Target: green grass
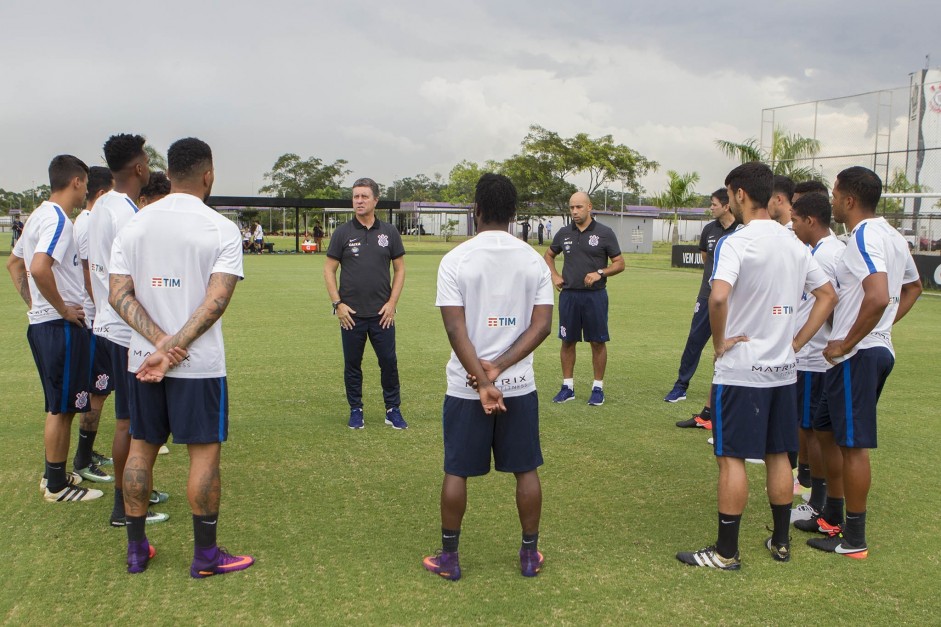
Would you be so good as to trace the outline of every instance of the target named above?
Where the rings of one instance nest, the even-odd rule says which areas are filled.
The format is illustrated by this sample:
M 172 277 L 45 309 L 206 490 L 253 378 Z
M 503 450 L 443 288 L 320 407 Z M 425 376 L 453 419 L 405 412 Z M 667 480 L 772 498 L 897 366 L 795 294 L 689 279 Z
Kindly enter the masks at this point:
M 407 280 L 397 322 L 404 413 L 411 429 L 398 433 L 382 425 L 378 367 L 369 348 L 365 362 L 366 430 L 347 430 L 339 333 L 320 277 L 324 255 L 246 256 L 246 274 L 224 319 L 231 398 L 230 441 L 224 446 L 220 543 L 256 556 L 257 564 L 246 572 L 194 582 L 187 574 L 192 548 L 191 521 L 184 493 L 186 449 L 176 446 L 156 464 L 157 487 L 171 492 L 169 523 L 147 528 L 159 554 L 145 574 L 131 577 L 124 570 L 125 533 L 107 526 L 112 489 L 98 502 L 68 506 L 46 505 L 36 492 L 42 461 L 42 397 L 25 338 L 26 313 L 8 280 L 0 282 L 0 340 L 3 346 L 0 457 L 0 622 L 21 624 L 206 623 L 392 624 L 855 623 L 936 623 L 941 605 L 936 588 L 941 550 L 936 527 L 941 466 L 937 462 L 937 336 L 941 299 L 924 297 L 894 333 L 899 359 L 880 403 L 880 449 L 874 453 L 869 532 L 871 557 L 859 562 L 811 551 L 796 530 L 791 564 L 774 563 L 762 546 L 770 520 L 760 467 L 748 467 L 752 493 L 742 528 L 742 572 L 724 573 L 681 566 L 674 552 L 699 548 L 715 539 L 715 466 L 705 431 L 676 429 L 672 423 L 699 409 L 709 384 L 708 358 L 695 377 L 688 402 L 668 406 L 660 400 L 672 384 L 698 286 L 699 272 L 670 269 L 668 247 L 628 258 L 628 271 L 610 281 L 611 327 L 605 406 L 584 406 L 591 374 L 589 353 L 581 346 L 575 375 L 578 400 L 558 407 L 549 401 L 559 386 L 558 340 L 551 336 L 536 352 L 536 375 L 541 389 L 544 505 L 540 545 L 547 559 L 542 575 L 532 581 L 519 577 L 516 556 L 520 538 L 511 477 L 495 473 L 469 481 L 470 500 L 460 545 L 465 578 L 454 584 L 425 573 L 419 561 L 439 544 L 438 494 L 442 460 L 440 414 L 449 348 L 434 303 L 436 268 L 447 243 L 408 241 Z M 107 451 L 114 426 L 110 400 L 102 418 L 98 450 Z

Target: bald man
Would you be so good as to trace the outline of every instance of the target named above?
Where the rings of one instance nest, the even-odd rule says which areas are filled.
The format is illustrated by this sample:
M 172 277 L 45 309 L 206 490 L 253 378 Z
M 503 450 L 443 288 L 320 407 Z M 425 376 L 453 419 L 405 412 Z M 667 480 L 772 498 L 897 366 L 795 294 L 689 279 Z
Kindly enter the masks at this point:
M 559 229 L 545 255 L 556 289 L 560 291 L 559 304 L 559 337 L 562 341 L 561 354 L 563 386 L 552 402 L 561 403 L 574 399 L 574 369 L 576 358 L 576 343 L 584 340 L 591 344 L 594 379 L 588 405 L 599 406 L 604 403 L 603 381 L 607 359 L 606 343 L 609 339 L 608 328 L 608 299 L 605 287 L 607 278 L 623 271 L 625 266 L 616 237 L 612 229 L 597 222 L 591 215 L 592 205 L 589 195 L 583 192 L 577 192 L 570 198 L 569 207 L 572 220 L 570 224 Z M 562 275 L 556 270 L 555 259 L 561 251 L 565 254 Z

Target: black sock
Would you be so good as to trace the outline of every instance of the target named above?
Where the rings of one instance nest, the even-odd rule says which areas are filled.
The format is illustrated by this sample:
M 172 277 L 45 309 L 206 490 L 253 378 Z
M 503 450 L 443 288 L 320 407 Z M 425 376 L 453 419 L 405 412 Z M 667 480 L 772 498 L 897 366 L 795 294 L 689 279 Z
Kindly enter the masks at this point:
M 441 531 L 442 543 L 442 550 L 449 553 L 458 551 L 460 530 L 450 530 L 442 527 Z
M 529 534 L 523 533 L 522 536 L 521 550 L 537 550 L 539 532 L 534 533 L 536 534 Z
M 192 515 L 193 522 L 195 546 L 199 548 L 209 548 L 216 545 L 218 513 L 209 515 Z
M 843 525 L 843 516 L 844 498 L 836 498 L 827 496 L 822 514 L 825 521 L 832 525 Z
M 718 516 L 719 520 L 718 537 L 716 544 L 716 549 L 719 555 L 724 558 L 731 558 L 738 552 L 738 538 L 741 519 L 741 515 L 730 515 L 719 512 Z
M 847 543 L 855 547 L 866 546 L 865 532 L 866 512 L 855 513 L 848 511 L 846 513 L 846 523 L 843 532 L 844 537 Z
M 145 539 L 145 529 L 146 515 L 142 516 L 126 516 L 128 540 L 131 542 L 138 542 Z
M 705 420 L 711 420 L 711 409 L 710 407 L 704 406 L 701 412 L 700 413 L 700 417 Z
M 125 509 L 123 499 L 123 490 L 117 486 L 114 491 L 114 501 L 112 515 L 115 518 L 120 518 L 125 517 Z
M 773 526 L 772 542 L 777 545 L 789 544 L 789 531 L 791 503 L 778 505 L 771 503 L 770 505 L 772 514 Z
M 824 506 L 826 497 L 826 478 L 811 477 L 811 494 L 809 502 L 809 505 L 819 512 L 821 512 Z
M 789 451 L 788 456 L 792 470 L 798 468 L 798 453 L 795 451 Z
M 45 466 L 46 470 L 47 488 L 50 492 L 55 493 L 60 491 L 67 486 L 67 481 L 65 468 L 67 463 L 64 460 L 60 462 L 51 462 L 46 460 Z
M 798 463 L 798 469 L 797 478 L 800 485 L 806 488 L 812 486 L 811 481 L 810 472 L 810 468 L 809 464 Z
M 90 431 L 79 429 L 79 436 L 76 453 L 73 462 L 73 464 L 76 470 L 86 468 L 92 461 L 92 452 L 94 443 L 97 435 L 97 431 Z

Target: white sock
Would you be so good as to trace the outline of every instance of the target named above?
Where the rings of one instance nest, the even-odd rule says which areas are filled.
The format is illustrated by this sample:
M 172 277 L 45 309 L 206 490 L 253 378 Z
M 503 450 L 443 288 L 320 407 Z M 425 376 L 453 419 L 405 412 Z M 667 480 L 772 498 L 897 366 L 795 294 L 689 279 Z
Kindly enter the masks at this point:
M 593 388 L 597 387 L 603 389 L 603 381 L 601 380 L 594 380 L 593 383 Z
M 567 379 L 563 379 L 563 386 L 567 387 L 572 390 L 574 390 L 574 380 L 573 378 L 569 378 Z

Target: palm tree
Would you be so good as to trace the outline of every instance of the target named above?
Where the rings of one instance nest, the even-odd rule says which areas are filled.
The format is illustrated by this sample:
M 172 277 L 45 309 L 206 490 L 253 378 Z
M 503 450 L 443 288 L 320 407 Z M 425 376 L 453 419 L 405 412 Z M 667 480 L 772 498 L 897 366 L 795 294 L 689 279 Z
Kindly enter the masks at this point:
M 144 149 L 149 159 L 150 168 L 154 170 L 167 171 L 167 165 L 166 158 L 155 148 L 149 144 L 145 144 Z
M 681 174 L 670 169 L 667 173 L 668 179 L 667 188 L 655 198 L 656 205 L 662 209 L 674 209 L 671 240 L 673 244 L 677 244 L 679 240 L 678 225 L 678 208 L 694 206 L 701 199 L 692 187 L 701 180 L 699 174 L 695 172 Z
M 741 143 L 736 143 L 725 140 L 716 140 L 717 147 L 727 156 L 743 163 L 758 161 L 768 164 L 774 173 L 787 176 L 796 182 L 815 180 L 823 182 L 823 178 L 819 171 L 809 166 L 800 166 L 799 163 L 815 157 L 821 151 L 821 144 L 819 140 L 789 133 L 778 126 L 773 133 L 770 153 L 761 148 L 759 140 L 750 138 Z

